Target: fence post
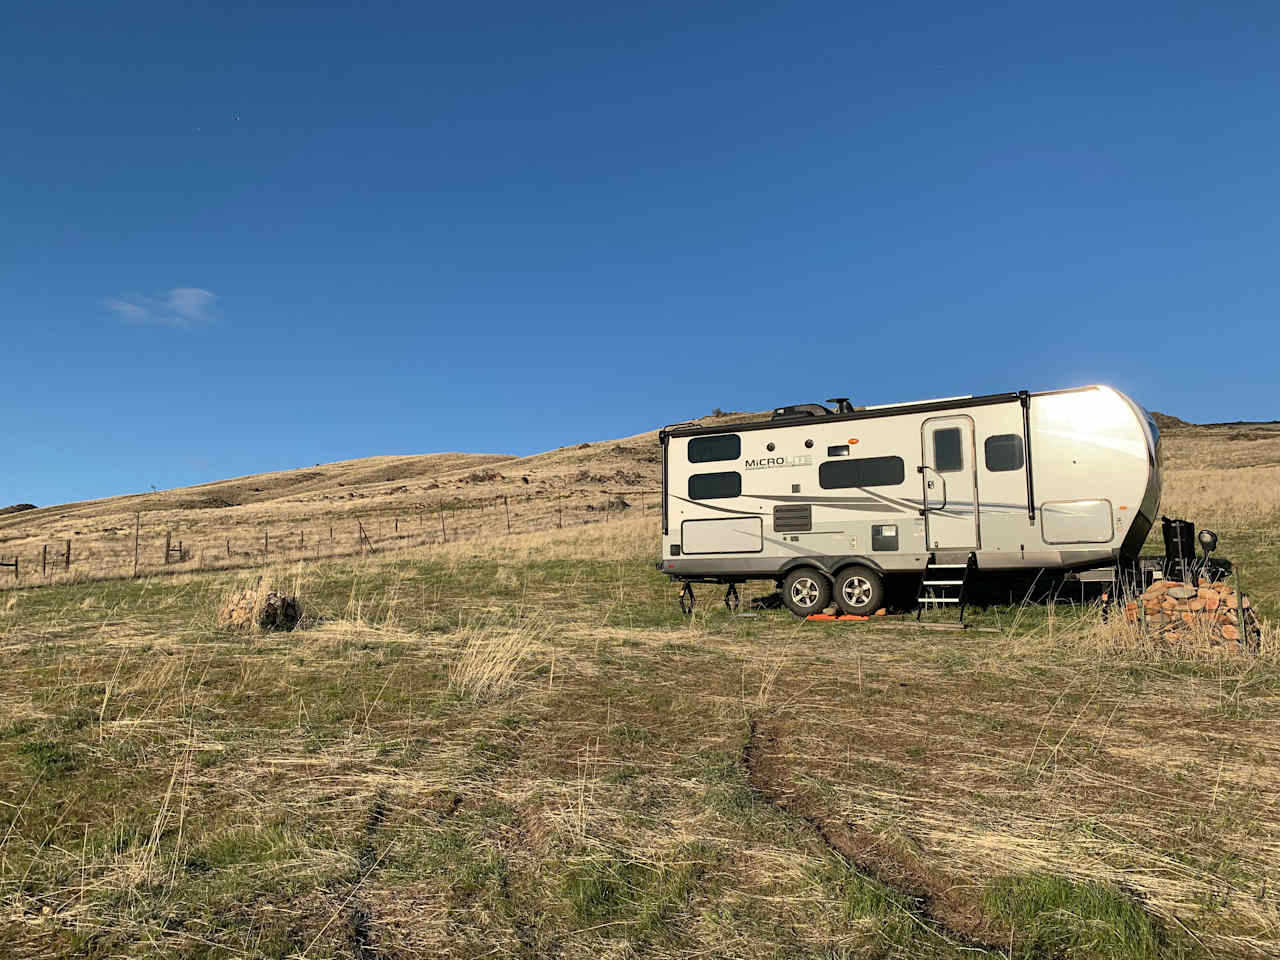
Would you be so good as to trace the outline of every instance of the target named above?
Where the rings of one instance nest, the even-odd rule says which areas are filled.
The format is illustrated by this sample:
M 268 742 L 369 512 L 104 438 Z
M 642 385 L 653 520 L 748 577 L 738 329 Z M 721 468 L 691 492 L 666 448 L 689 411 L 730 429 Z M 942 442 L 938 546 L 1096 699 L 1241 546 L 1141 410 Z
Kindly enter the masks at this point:
M 443 542 L 447 544 L 447 536 L 443 503 L 442 501 L 439 508 L 440 512 L 440 519 Z
M 394 531 L 398 536 L 398 519 L 397 517 L 394 521 Z
M 264 529 L 264 560 L 269 554 L 269 531 Z
M 305 549 L 305 532 L 300 530 L 299 532 L 300 542 L 300 549 Z
M 47 544 L 42 546 L 42 577 L 47 576 Z
M 171 547 L 171 532 L 167 531 L 166 530 L 164 548 L 164 564 L 168 566 Z
M 140 522 L 140 513 L 136 514 L 135 533 L 135 552 L 133 568 L 133 575 L 136 579 L 139 559 L 139 544 Z
M 508 535 L 511 533 L 511 523 L 508 499 L 507 495 L 503 494 L 504 506 L 506 514 L 506 522 Z
M 226 553 L 228 558 L 231 558 L 231 553 L 230 540 L 228 537 L 226 540 Z
M 67 539 L 66 544 L 65 565 L 64 569 L 69 572 L 69 570 L 71 563 L 71 539 Z

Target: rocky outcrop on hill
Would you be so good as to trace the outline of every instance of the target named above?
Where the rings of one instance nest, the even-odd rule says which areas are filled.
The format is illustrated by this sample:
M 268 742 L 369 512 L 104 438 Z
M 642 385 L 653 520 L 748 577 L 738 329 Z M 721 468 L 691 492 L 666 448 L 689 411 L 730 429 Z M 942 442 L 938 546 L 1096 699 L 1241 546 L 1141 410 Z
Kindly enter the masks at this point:
M 34 504 L 23 503 L 9 506 L 4 508 L 0 508 L 0 516 L 18 513 L 38 509 Z
M 1154 411 L 1150 414 L 1157 426 L 1162 431 L 1183 427 L 1189 427 L 1194 425 L 1177 417 Z

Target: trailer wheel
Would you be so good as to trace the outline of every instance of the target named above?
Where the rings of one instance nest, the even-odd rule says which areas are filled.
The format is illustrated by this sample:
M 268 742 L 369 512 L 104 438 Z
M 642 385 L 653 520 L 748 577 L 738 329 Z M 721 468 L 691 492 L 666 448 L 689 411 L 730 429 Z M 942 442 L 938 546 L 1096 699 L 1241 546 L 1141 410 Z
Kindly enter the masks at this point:
M 803 617 L 822 612 L 830 605 L 832 595 L 830 582 L 826 577 L 815 569 L 806 567 L 793 570 L 785 577 L 782 587 L 782 597 L 785 604 L 794 614 Z
M 864 566 L 852 566 L 841 571 L 836 577 L 834 590 L 836 603 L 844 613 L 857 616 L 869 615 L 884 605 L 885 590 L 883 582 L 879 574 Z

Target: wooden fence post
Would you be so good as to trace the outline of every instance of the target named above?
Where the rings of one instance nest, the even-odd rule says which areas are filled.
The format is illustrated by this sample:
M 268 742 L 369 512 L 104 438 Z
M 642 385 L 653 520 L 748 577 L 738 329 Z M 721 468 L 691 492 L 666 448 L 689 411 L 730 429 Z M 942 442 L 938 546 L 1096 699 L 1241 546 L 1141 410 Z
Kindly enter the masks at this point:
M 269 554 L 269 531 L 264 529 L 264 560 Z
M 65 565 L 64 569 L 69 572 L 69 570 L 71 563 L 71 539 L 66 540 Z
M 171 532 L 167 531 L 166 530 L 164 546 L 164 564 L 168 566 L 171 547 Z
M 506 522 L 508 535 L 511 533 L 511 523 L 508 499 L 507 495 L 503 494 L 504 508 L 506 512 Z
M 230 540 L 228 537 L 226 540 L 226 553 L 228 558 L 231 558 L 231 553 Z
M 140 522 L 140 513 L 136 514 L 135 533 L 135 552 L 133 568 L 133 577 L 137 576 L 139 557 L 139 544 Z
M 443 542 L 447 544 L 447 536 L 443 503 L 442 501 L 439 508 L 440 512 L 440 519 Z
M 47 576 L 47 544 L 42 546 L 42 577 Z

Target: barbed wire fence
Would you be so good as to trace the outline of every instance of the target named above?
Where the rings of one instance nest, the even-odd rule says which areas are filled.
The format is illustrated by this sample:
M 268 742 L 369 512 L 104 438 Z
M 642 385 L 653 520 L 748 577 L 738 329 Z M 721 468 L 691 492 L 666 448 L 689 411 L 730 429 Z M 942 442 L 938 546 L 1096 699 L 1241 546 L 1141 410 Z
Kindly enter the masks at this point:
M 0 557 L 0 592 L 78 582 L 104 582 L 158 575 L 251 568 L 270 562 L 307 562 L 380 554 L 491 537 L 543 532 L 618 520 L 627 515 L 647 516 L 659 512 L 661 490 L 603 489 L 586 494 L 596 502 L 583 503 L 581 494 L 500 494 L 484 498 L 450 498 L 408 509 L 362 511 L 277 525 L 254 525 L 254 532 L 229 535 L 223 530 L 203 534 L 189 527 L 180 540 L 176 534 L 183 521 L 169 516 L 154 525 L 147 525 L 144 513 L 136 514 L 124 548 L 103 552 L 101 539 L 63 537 L 52 552 L 48 543 Z

